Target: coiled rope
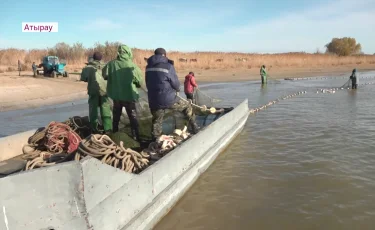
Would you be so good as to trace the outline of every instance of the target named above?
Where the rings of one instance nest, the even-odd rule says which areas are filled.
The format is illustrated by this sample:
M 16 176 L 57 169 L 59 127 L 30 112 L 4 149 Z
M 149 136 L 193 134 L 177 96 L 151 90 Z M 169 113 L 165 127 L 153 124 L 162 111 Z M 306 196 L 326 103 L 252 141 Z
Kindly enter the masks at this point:
M 53 121 L 49 123 L 49 124 L 46 128 L 39 132 L 37 132 L 29 139 L 29 143 L 23 147 L 24 158 L 28 161 L 26 165 L 25 170 L 29 170 L 37 167 L 41 167 L 55 164 L 57 162 L 50 162 L 52 156 L 57 156 L 59 155 L 63 157 L 68 155 L 72 153 L 77 149 L 79 144 L 81 140 L 80 136 L 71 129 L 71 127 L 63 123 Z
M 149 162 L 149 156 L 143 152 L 139 153 L 129 148 L 125 148 L 121 140 L 120 145 L 116 145 L 116 143 L 112 141 L 110 137 L 106 135 L 92 134 L 80 143 L 75 156 L 75 160 L 78 161 L 87 156 L 90 156 L 98 159 L 102 162 L 124 171 L 131 173 L 138 173 L 147 167 Z

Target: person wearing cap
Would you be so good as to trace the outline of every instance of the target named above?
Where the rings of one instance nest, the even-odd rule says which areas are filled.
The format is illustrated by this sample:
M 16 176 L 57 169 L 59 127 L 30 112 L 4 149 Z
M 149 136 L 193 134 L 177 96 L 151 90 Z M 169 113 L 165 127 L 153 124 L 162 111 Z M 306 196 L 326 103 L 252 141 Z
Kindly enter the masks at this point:
M 88 62 L 87 66 L 82 69 L 81 80 L 88 83 L 87 88 L 89 98 L 88 102 L 89 106 L 89 117 L 92 133 L 103 133 L 99 127 L 98 120 L 98 108 L 99 106 L 102 121 L 102 125 L 106 134 L 111 133 L 112 129 L 111 109 L 109 101 L 106 90 L 107 86 L 106 82 L 102 76 L 102 69 L 105 65 L 101 62 L 102 54 L 98 52 L 94 52 L 93 59 Z
M 350 77 L 350 79 L 352 83 L 352 89 L 357 89 L 358 84 L 359 80 L 356 72 L 356 68 L 355 70 L 354 68 Z
M 108 95 L 113 101 L 113 131 L 114 133 L 119 131 L 119 124 L 123 108 L 125 107 L 126 112 L 129 118 L 132 135 L 135 140 L 140 141 L 139 132 L 139 125 L 136 114 L 136 104 L 139 99 L 138 87 L 140 89 L 143 82 L 141 69 L 133 62 L 133 54 L 130 48 L 125 45 L 120 45 L 118 48 L 117 58 L 109 62 L 103 69 L 103 77 L 108 81 L 107 88 Z
M 262 84 L 267 84 L 267 79 L 266 66 L 264 65 L 263 64 L 260 70 L 261 80 Z
M 155 140 L 162 135 L 162 126 L 164 115 L 170 111 L 175 111 L 182 112 L 187 120 L 194 134 L 198 132 L 199 128 L 195 121 L 195 115 L 191 105 L 180 99 L 177 95 L 180 90 L 180 83 L 173 64 L 173 61 L 168 59 L 165 49 L 161 48 L 157 48 L 152 56 L 147 61 L 145 77 L 146 85 L 148 92 L 149 107 L 152 114 L 152 132 L 153 140 Z
M 194 74 L 193 72 L 189 72 L 189 73 L 186 77 L 185 75 L 184 87 L 184 91 L 187 99 L 193 100 L 191 101 L 194 102 L 193 99 L 194 88 L 196 88 L 199 86 L 196 83 Z

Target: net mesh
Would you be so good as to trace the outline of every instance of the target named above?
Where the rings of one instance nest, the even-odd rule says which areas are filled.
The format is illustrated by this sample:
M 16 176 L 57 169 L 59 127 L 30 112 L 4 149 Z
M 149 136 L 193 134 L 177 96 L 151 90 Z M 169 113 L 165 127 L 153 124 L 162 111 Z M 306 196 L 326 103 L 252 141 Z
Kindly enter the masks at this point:
M 139 99 L 136 103 L 136 109 L 137 119 L 139 123 L 141 138 L 146 139 L 151 139 L 152 115 L 149 107 L 147 91 L 146 87 L 142 86 L 138 91 L 140 96 Z M 163 124 L 163 130 L 167 133 L 171 133 L 175 128 L 182 129 L 185 125 L 188 126 L 188 121 L 184 117 L 182 113 L 177 112 L 170 110 L 166 110 L 165 112 Z M 208 107 L 206 108 L 214 107 L 220 100 L 211 97 L 201 91 L 202 90 L 197 89 L 194 93 L 194 103 L 200 106 L 205 105 Z M 196 113 L 196 121 L 199 126 L 204 126 L 217 119 L 220 115 L 211 115 Z M 120 119 L 120 123 L 119 128 L 129 134 L 131 133 L 129 116 L 128 118 L 125 108 L 123 108 L 122 115 Z M 114 101 L 110 100 L 111 106 L 111 110 L 113 107 L 113 102 Z M 178 95 L 182 96 L 181 93 Z
M 208 107 L 216 107 L 217 103 L 221 101 L 220 99 L 213 98 L 209 96 L 203 92 L 198 88 L 197 87 L 194 91 L 193 98 L 193 103 L 194 103 L 200 106 L 206 105 Z
M 350 87 L 351 83 L 351 82 L 350 78 L 346 83 L 341 86 L 340 88 L 346 88 Z

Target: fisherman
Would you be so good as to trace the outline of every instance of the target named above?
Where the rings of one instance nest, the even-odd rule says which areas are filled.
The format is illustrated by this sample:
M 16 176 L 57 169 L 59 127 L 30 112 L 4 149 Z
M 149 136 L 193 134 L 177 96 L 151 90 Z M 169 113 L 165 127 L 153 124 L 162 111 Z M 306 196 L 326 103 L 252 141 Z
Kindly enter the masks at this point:
M 33 75 L 35 78 L 37 70 L 37 67 L 34 61 L 32 64 Z
M 184 87 L 184 91 L 187 99 L 189 99 L 193 101 L 194 104 L 193 98 L 194 88 L 198 88 L 198 85 L 196 84 L 195 77 L 193 72 L 189 72 L 189 73 L 186 77 L 185 75 Z
M 98 107 L 100 108 L 101 118 L 104 131 L 105 134 L 108 134 L 112 132 L 112 128 L 111 111 L 110 104 L 106 89 L 107 87 L 107 83 L 104 79 L 102 75 L 102 70 L 104 65 L 101 61 L 103 55 L 99 52 L 95 52 L 93 56 L 93 60 L 89 61 L 88 65 L 82 69 L 81 80 L 88 83 L 87 89 L 89 97 L 88 104 L 89 102 L 89 115 L 90 125 L 93 133 L 103 133 L 102 130 L 99 130 L 98 123 Z
M 195 121 L 195 115 L 191 105 L 178 98 L 178 93 L 180 90 L 180 83 L 174 67 L 173 61 L 168 59 L 164 48 L 158 48 L 154 51 L 154 55 L 148 58 L 146 69 L 145 79 L 148 92 L 149 107 L 153 116 L 152 121 L 152 130 L 153 142 L 162 135 L 162 124 L 165 113 L 171 111 L 177 111 L 183 113 L 192 129 L 192 133 L 194 134 L 198 132 L 199 128 Z
M 260 70 L 260 73 L 261 77 L 262 85 L 265 84 L 267 84 L 267 79 L 266 66 L 264 65 L 263 64 Z
M 21 69 L 21 62 L 22 61 L 18 60 L 18 67 L 19 75 L 20 77 Z
M 86 66 L 91 62 L 93 61 L 93 56 L 92 55 L 88 57 L 88 62 L 84 64 L 86 64 Z
M 139 125 L 136 114 L 136 104 L 139 99 L 138 87 L 140 89 L 143 82 L 141 69 L 133 62 L 133 55 L 131 49 L 125 45 L 121 45 L 118 47 L 117 58 L 111 61 L 104 67 L 103 72 L 104 79 L 108 81 L 107 90 L 109 97 L 114 101 L 113 110 L 113 133 L 118 132 L 119 128 L 119 124 L 123 108 L 124 106 L 130 121 L 131 131 L 134 139 L 138 141 L 140 140 L 139 133 Z
M 358 78 L 356 73 L 356 69 L 353 69 L 352 74 L 350 77 L 350 79 L 352 83 L 352 89 L 357 89 L 358 83 L 359 82 L 359 78 Z

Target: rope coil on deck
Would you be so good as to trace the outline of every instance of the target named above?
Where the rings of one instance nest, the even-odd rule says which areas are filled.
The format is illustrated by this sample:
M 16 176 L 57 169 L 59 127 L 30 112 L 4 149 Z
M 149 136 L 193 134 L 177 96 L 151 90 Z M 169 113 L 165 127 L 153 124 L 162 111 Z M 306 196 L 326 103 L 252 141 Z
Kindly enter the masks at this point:
M 70 154 L 76 151 L 81 140 L 80 136 L 69 126 L 63 123 L 52 121 L 54 122 L 50 122 L 48 126 L 39 132 L 37 131 L 33 136 L 29 138 L 29 144 L 25 145 L 22 150 L 24 154 L 22 158 L 28 161 L 26 165 L 25 170 L 29 170 L 38 167 L 42 167 L 55 164 L 57 162 L 51 162 L 51 157 L 66 158 Z
M 121 170 L 132 173 L 138 173 L 144 169 L 149 165 L 149 156 L 143 152 L 139 153 L 129 148 L 125 148 L 121 140 L 120 145 L 116 145 L 116 143 L 107 135 L 94 134 L 91 135 L 80 143 L 75 156 L 75 160 L 78 161 L 87 156 L 90 156 L 99 159 L 104 163 L 112 166 Z

